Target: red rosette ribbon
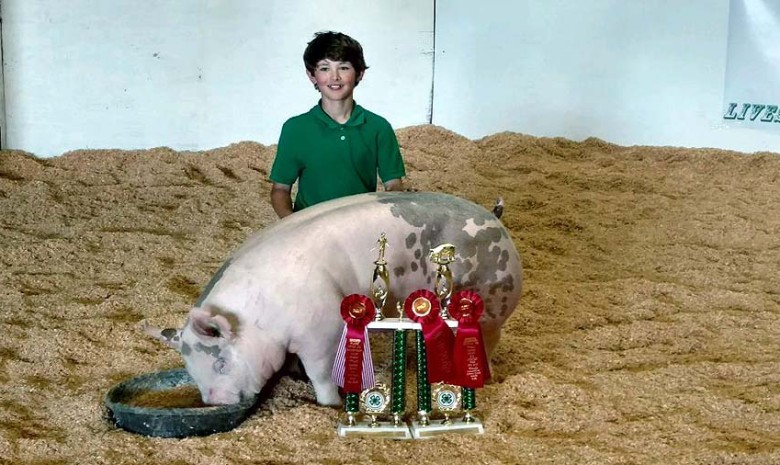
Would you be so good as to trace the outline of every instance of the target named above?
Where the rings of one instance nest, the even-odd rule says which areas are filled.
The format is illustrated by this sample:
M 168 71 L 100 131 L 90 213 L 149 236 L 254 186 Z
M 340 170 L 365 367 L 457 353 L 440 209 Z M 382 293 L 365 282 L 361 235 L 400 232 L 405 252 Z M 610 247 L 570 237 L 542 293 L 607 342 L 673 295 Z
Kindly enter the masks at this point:
M 455 338 L 454 351 L 455 374 L 456 384 L 468 388 L 482 388 L 486 380 L 490 379 L 489 366 L 479 323 L 479 319 L 484 311 L 484 304 L 480 296 L 472 291 L 459 291 L 452 294 L 448 310 L 450 315 L 459 322 Z
M 366 296 L 358 294 L 352 294 L 343 299 L 341 305 L 341 315 L 346 324 L 338 347 L 333 369 L 332 379 L 339 386 L 343 387 L 346 393 L 357 393 L 374 385 L 374 375 L 369 340 L 366 327 L 375 318 L 375 308 L 371 299 Z
M 410 294 L 405 301 L 404 307 L 405 315 L 421 325 L 425 342 L 428 373 L 428 382 L 433 383 L 443 381 L 449 383 L 453 382 L 454 376 L 452 353 L 454 341 L 454 336 L 451 329 L 444 322 L 440 314 L 440 305 L 436 294 L 429 290 L 421 289 Z

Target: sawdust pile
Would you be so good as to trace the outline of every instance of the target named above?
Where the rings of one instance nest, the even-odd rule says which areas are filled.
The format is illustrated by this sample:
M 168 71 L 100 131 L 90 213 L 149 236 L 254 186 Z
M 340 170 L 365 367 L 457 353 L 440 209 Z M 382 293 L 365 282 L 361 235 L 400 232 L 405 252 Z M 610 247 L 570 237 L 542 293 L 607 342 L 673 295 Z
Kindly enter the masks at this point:
M 141 151 L 89 150 L 44 160 L 19 152 L 0 152 L 0 463 L 182 464 L 495 463 L 554 463 L 615 464 L 641 463 L 760 464 L 780 463 L 780 186 L 778 154 L 742 154 L 717 150 L 616 146 L 594 138 L 579 142 L 501 133 L 474 142 L 435 126 L 420 126 L 398 131 L 413 188 L 457 194 L 489 207 L 498 195 L 505 199 L 504 220 L 524 258 L 525 286 L 520 306 L 509 321 L 494 361 L 496 381 L 476 394 L 487 432 L 482 436 L 448 436 L 418 443 L 338 438 L 334 429 L 339 411 L 314 405 L 313 392 L 305 382 L 284 377 L 254 415 L 232 432 L 184 440 L 147 438 L 117 429 L 104 418 L 103 396 L 113 384 L 137 374 L 180 366 L 180 356 L 137 331 L 142 320 L 162 326 L 180 326 L 201 289 L 231 251 L 249 235 L 276 220 L 268 201 L 267 175 L 275 148 L 247 142 L 205 152 L 185 153 L 163 148 Z

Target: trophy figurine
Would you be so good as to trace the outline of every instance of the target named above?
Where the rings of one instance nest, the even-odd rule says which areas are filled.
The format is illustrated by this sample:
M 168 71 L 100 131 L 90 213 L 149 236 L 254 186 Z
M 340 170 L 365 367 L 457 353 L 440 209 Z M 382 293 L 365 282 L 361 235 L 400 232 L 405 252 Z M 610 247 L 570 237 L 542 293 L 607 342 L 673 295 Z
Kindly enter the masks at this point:
M 374 300 L 376 312 L 375 321 L 379 321 L 384 318 L 383 309 L 388 296 L 389 286 L 389 273 L 387 269 L 387 263 L 384 257 L 387 241 L 385 233 L 382 232 L 377 242 L 378 246 L 378 259 L 374 261 L 375 267 L 373 273 L 370 289 L 370 293 Z
M 435 281 L 435 292 L 440 301 L 441 308 L 440 312 L 443 319 L 446 320 L 450 318 L 448 311 L 449 302 L 453 289 L 453 280 L 452 273 L 448 265 L 455 261 L 455 247 L 451 244 L 442 244 L 430 250 L 429 255 L 429 259 L 437 265 Z

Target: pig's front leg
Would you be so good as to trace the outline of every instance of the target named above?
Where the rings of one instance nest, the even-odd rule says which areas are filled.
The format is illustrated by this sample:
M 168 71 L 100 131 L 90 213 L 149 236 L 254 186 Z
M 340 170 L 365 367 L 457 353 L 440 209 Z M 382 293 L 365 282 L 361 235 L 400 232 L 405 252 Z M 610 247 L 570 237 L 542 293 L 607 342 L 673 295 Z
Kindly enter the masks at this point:
M 331 378 L 335 348 L 332 350 L 310 350 L 298 352 L 298 355 L 311 382 L 315 391 L 317 403 L 321 405 L 338 407 L 342 405 L 342 401 L 338 391 L 338 387 L 334 384 Z

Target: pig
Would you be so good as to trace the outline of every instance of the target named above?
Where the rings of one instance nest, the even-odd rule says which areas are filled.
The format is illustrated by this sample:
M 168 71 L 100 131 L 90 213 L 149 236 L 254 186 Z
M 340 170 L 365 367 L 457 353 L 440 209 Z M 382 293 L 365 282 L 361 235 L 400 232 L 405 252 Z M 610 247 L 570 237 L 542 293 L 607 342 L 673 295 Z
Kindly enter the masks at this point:
M 449 265 L 453 278 L 453 291 L 472 290 L 481 295 L 486 308 L 480 320 L 487 355 L 491 354 L 499 340 L 501 327 L 520 301 L 523 265 L 509 233 L 493 213 L 474 203 L 452 195 L 427 192 L 379 192 L 351 196 L 324 202 L 290 215 L 248 238 L 215 274 L 192 309 L 182 330 L 145 327 L 147 334 L 180 351 L 190 376 L 195 380 L 205 404 L 233 404 L 258 394 L 270 378 L 279 371 L 289 353 L 298 356 L 313 386 L 318 404 L 338 407 L 342 402 L 338 389 L 331 379 L 332 367 L 344 322 L 340 314 L 341 299 L 353 293 L 369 295 L 380 236 L 384 232 L 387 242 L 384 256 L 391 279 L 385 308 L 392 310 L 411 293 L 420 289 L 434 290 L 436 265 L 428 260 L 430 249 L 445 243 L 455 245 L 456 260 Z

